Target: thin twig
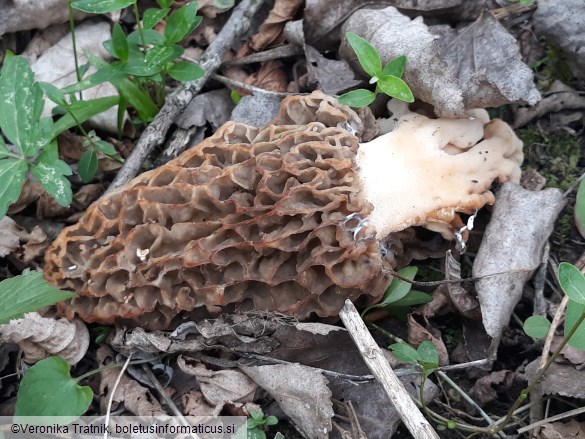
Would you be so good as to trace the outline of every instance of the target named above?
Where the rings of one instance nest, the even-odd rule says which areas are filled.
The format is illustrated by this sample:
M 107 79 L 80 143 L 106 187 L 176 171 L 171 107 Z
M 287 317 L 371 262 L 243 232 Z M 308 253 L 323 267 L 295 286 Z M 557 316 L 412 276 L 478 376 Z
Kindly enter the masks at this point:
M 234 59 L 224 64 L 226 66 L 236 66 L 263 62 L 271 60 L 295 56 L 303 53 L 303 48 L 295 44 L 288 44 L 256 53 L 240 58 Z
M 585 413 L 585 407 L 581 407 L 576 409 L 553 416 L 539 421 L 517 430 L 518 434 L 521 434 L 533 429 L 541 426 L 547 423 L 550 423 L 558 421 L 562 419 L 570 417 L 574 417 L 580 414 Z
M 363 359 L 370 370 L 379 382 L 397 411 L 402 420 L 415 439 L 439 439 L 438 435 L 422 414 L 390 366 L 382 351 L 368 331 L 366 326 L 350 299 L 346 301 L 339 315 L 353 340 L 358 348 Z
M 231 48 L 232 43 L 242 36 L 250 27 L 251 19 L 259 9 L 265 0 L 242 0 L 234 9 L 230 17 L 200 60 L 199 65 L 204 71 L 204 75 L 197 80 L 187 82 L 166 97 L 164 105 L 151 124 L 145 129 L 131 154 L 114 179 L 107 192 L 110 192 L 122 186 L 134 177 L 138 172 L 144 161 L 155 147 L 163 143 L 169 129 L 178 115 L 184 110 L 194 97 L 198 94 L 213 72 L 220 66 L 223 55 Z
M 111 389 L 111 393 L 109 398 L 107 407 L 105 420 L 104 425 L 109 425 L 109 420 L 114 396 L 121 379 L 130 363 L 132 357 L 131 353 L 127 358 L 118 375 L 114 384 L 113 388 Z M 104 439 L 108 439 L 108 431 L 106 430 L 103 437 Z
M 224 76 L 215 73 L 211 75 L 211 78 L 229 87 L 234 88 L 239 88 L 247 91 L 253 94 L 256 93 L 274 97 L 277 98 L 284 98 L 288 96 L 295 95 L 300 95 L 297 93 L 277 92 L 264 89 L 239 81 L 234 80 Z

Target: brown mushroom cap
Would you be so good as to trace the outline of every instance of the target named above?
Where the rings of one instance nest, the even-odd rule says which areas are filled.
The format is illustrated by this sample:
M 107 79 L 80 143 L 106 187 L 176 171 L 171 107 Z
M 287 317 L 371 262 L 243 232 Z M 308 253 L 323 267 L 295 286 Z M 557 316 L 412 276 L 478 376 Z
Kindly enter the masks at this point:
M 76 314 L 88 322 L 112 323 L 116 321 L 151 329 L 166 329 L 178 313 L 198 309 L 210 313 L 218 312 L 227 304 L 248 302 L 258 309 L 268 309 L 305 318 L 312 313 L 322 316 L 336 315 L 347 298 L 370 303 L 380 298 L 390 280 L 383 267 L 392 267 L 392 253 L 383 259 L 374 227 L 355 228 L 357 222 L 370 214 L 372 207 L 363 197 L 355 163 L 359 142 L 348 130 L 371 138 L 373 117 L 360 118 L 355 112 L 320 93 L 309 96 L 288 98 L 283 102 L 280 115 L 273 125 L 260 129 L 233 122 L 226 123 L 212 136 L 162 167 L 140 175 L 125 186 L 103 197 L 91 206 L 78 223 L 63 230 L 46 254 L 45 276 L 54 286 L 75 291 L 79 296 L 58 306 L 60 312 L 71 318 Z

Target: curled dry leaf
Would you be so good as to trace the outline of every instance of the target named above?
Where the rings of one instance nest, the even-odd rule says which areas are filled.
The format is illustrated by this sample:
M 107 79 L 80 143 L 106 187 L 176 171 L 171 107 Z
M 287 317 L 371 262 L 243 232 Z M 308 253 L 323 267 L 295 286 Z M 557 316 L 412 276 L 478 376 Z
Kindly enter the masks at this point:
M 438 115 L 449 117 L 462 116 L 465 110 L 462 91 L 455 76 L 450 70 L 438 49 L 435 39 L 420 17 L 413 20 L 402 14 L 395 7 L 389 7 L 381 10 L 361 9 L 352 14 L 343 27 L 342 31 L 344 35 L 348 32 L 353 32 L 369 41 L 379 54 L 383 64 L 399 56 L 407 55 L 408 61 L 403 78 L 411 89 L 415 97 L 433 105 Z M 355 53 L 344 38 L 340 50 L 341 56 L 349 61 L 356 70 L 360 70 Z
M 52 355 L 61 357 L 72 365 L 76 364 L 84 357 L 89 345 L 89 333 L 84 323 L 78 319 L 71 322 L 63 318 L 57 320 L 52 318 L 46 318 L 35 312 L 26 314 L 22 319 L 12 320 L 9 324 L 0 325 L 0 336 L 6 341 L 18 344 L 25 356 L 25 360 L 29 362 L 35 362 Z
M 2 232 L 0 235 L 0 257 L 4 257 L 13 254 L 25 264 L 29 264 L 35 259 L 43 255 L 50 244 L 50 240 L 43 230 L 36 224 L 30 232 L 21 227 L 13 220 L 10 217 L 6 216 L 0 219 L 0 229 Z
M 543 248 L 551 233 L 556 219 L 566 202 L 560 190 L 552 188 L 537 192 L 528 191 L 513 183 L 505 183 L 498 192 L 491 220 L 487 227 L 473 267 L 473 276 L 481 279 L 475 281 L 485 328 L 488 334 L 494 338 L 499 337 L 503 329 L 508 323 L 513 310 L 521 297 L 524 285 L 541 262 Z
M 120 378 L 119 383 L 114 394 L 111 407 L 107 407 L 108 403 L 116 381 L 120 374 L 120 368 L 117 367 L 100 371 L 100 384 L 99 389 L 101 398 L 100 399 L 101 412 L 105 413 L 107 409 L 115 412 L 120 406 L 123 403 L 125 409 L 134 415 L 139 416 L 166 416 L 165 412 L 160 404 L 147 388 L 144 387 L 124 373 Z M 115 355 L 111 349 L 104 344 L 97 349 L 97 358 L 100 367 L 110 364 L 114 361 Z
M 478 20 L 460 31 L 443 32 L 439 40 L 420 18 L 411 20 L 392 6 L 382 10 L 359 10 L 350 17 L 343 28 L 344 33 L 350 31 L 366 38 L 377 50 L 384 64 L 399 55 L 406 55 L 408 59 L 404 79 L 409 85 L 415 97 L 433 105 L 437 114 L 446 117 L 461 116 L 466 109 L 493 107 L 516 102 L 534 104 L 541 98 L 533 83 L 532 72 L 522 61 L 516 41 L 499 22 L 488 13 L 482 14 Z M 358 69 L 357 58 L 345 39 L 339 52 Z
M 219 416 L 222 409 L 222 405 L 212 406 L 207 402 L 202 392 L 198 390 L 191 390 L 191 391 L 181 396 L 181 400 L 183 408 L 183 413 L 188 416 Z
M 573 419 L 567 422 L 557 422 L 544 424 L 535 439 L 581 439 L 585 437 L 585 423 Z
M 493 372 L 488 375 L 477 380 L 473 387 L 470 389 L 469 394 L 479 405 L 483 405 L 493 401 L 497 398 L 497 393 L 493 386 L 501 385 L 505 388 L 509 388 L 516 377 L 516 373 L 509 370 L 502 370 L 500 371 Z
M 221 347 L 230 349 L 236 352 L 248 352 L 260 354 L 268 353 L 275 349 L 279 342 L 270 337 L 275 328 L 276 317 L 272 323 L 269 318 L 257 316 L 253 317 L 240 314 L 236 315 L 225 315 L 215 320 L 201 320 L 197 322 L 189 322 L 178 327 L 173 333 L 153 332 L 147 332 L 141 328 L 136 328 L 130 332 L 125 329 L 117 329 L 111 345 L 120 351 L 131 352 L 136 349 L 146 352 L 196 352 Z
M 250 47 L 257 52 L 263 49 L 276 41 L 282 33 L 282 31 L 287 21 L 291 20 L 295 15 L 304 2 L 304 0 L 276 0 L 273 7 L 264 23 L 260 27 L 258 33 L 251 37 Z
M 310 46 L 305 46 L 305 54 L 307 61 L 308 77 L 308 81 L 312 86 L 321 90 L 328 94 L 338 94 L 358 85 L 361 81 L 354 79 L 354 73 L 346 60 L 337 60 L 329 59 L 321 55 L 318 50 Z
M 476 21 L 460 30 L 453 33 L 444 34 L 438 41 L 439 51 L 449 67 L 450 71 L 457 77 L 462 92 L 465 109 L 494 107 L 514 103 L 525 103 L 532 105 L 540 100 L 540 94 L 534 84 L 532 71 L 522 60 L 518 44 L 513 36 L 489 12 L 484 11 Z
M 462 283 L 448 283 L 446 286 L 451 300 L 456 309 L 464 316 L 471 319 L 477 320 L 481 319 L 481 313 L 478 301 L 476 297 L 472 296 L 470 289 L 466 288 Z M 452 281 L 457 280 L 461 280 L 461 264 L 454 257 L 451 251 L 448 251 L 446 257 L 445 264 L 446 280 Z
M 241 370 L 272 396 L 276 400 L 280 407 L 291 419 L 297 429 L 306 437 L 318 439 L 328 438 L 332 427 L 331 420 L 334 414 L 331 401 L 331 392 L 327 386 L 327 381 L 322 374 L 314 369 L 298 364 L 288 364 L 284 365 L 248 366 L 240 366 Z
M 356 11 L 372 5 L 372 0 L 307 0 L 304 15 L 304 28 L 308 43 L 320 49 L 334 49 L 338 47 L 341 38 L 340 27 L 349 16 Z M 450 18 L 461 13 L 472 5 L 474 10 L 480 11 L 489 4 L 499 6 L 495 0 L 478 0 L 474 1 L 460 0 L 379 0 L 375 2 L 376 6 L 391 6 L 411 12 L 416 11 L 416 16 L 430 11 L 433 15 L 444 14 Z M 478 13 L 472 17 L 477 18 Z
M 214 130 L 229 120 L 232 111 L 235 105 L 230 97 L 230 93 L 228 89 L 224 89 L 215 90 L 198 95 L 191 101 L 187 107 L 175 121 L 178 126 L 184 129 L 188 129 L 194 126 L 199 127 L 204 127 L 209 122 Z
M 544 394 L 561 395 L 561 396 L 577 398 L 585 398 L 585 380 L 583 380 L 583 370 L 577 370 L 572 364 L 566 364 L 552 363 L 541 381 L 541 389 Z M 539 371 L 540 357 L 526 366 L 525 375 L 527 381 L 531 382 Z
M 255 382 L 243 373 L 237 370 L 231 370 L 227 369 L 215 371 L 207 369 L 205 365 L 201 363 L 197 363 L 193 364 L 191 359 L 180 355 L 177 360 L 177 364 L 182 371 L 188 374 L 196 377 L 202 393 L 208 403 L 215 407 L 219 406 L 223 406 L 227 403 L 238 403 L 253 402 L 258 386 Z
M 283 69 L 283 65 L 280 61 L 274 60 L 270 60 L 262 63 L 259 71 L 246 78 L 245 83 L 270 91 L 281 92 L 286 92 L 288 84 L 287 75 Z

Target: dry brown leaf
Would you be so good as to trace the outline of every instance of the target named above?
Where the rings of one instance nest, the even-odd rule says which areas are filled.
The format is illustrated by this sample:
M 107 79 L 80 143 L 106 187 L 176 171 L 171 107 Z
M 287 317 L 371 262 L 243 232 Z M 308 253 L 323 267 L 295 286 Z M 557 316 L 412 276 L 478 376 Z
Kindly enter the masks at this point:
M 0 219 L 0 230 L 4 231 L 0 235 L 0 257 L 4 257 L 10 254 L 15 254 L 16 257 L 24 263 L 28 264 L 38 257 L 42 256 L 50 244 L 50 240 L 42 229 L 37 225 L 33 227 L 30 233 L 25 229 L 21 227 L 13 220 L 10 217 L 6 216 Z
M 552 188 L 537 192 L 528 191 L 513 183 L 504 183 L 496 196 L 496 201 L 490 223 L 487 227 L 473 266 L 473 276 L 479 279 L 476 284 L 484 325 L 488 334 L 494 338 L 499 337 L 503 329 L 508 323 L 514 308 L 520 299 L 525 282 L 532 276 L 533 271 L 540 265 L 544 244 L 552 232 L 555 220 L 567 201 L 560 190 Z
M 0 257 L 5 257 L 12 253 L 18 249 L 20 245 L 19 232 L 20 234 L 20 228 L 10 217 L 6 216 L 0 219 L 0 227 L 2 231 L 0 235 Z
M 566 344 L 561 351 L 560 356 L 556 358 L 556 362 L 562 362 L 562 358 L 568 362 L 569 362 L 575 366 L 577 370 L 581 370 L 585 368 L 585 351 L 578 349 Z M 551 345 L 550 351 L 555 352 L 564 338 L 561 336 L 554 336 Z
M 426 319 L 447 314 L 456 310 L 449 295 L 447 284 L 440 284 L 433 292 L 431 301 L 421 306 L 419 309 L 420 314 Z
M 294 17 L 296 13 L 303 4 L 305 0 L 276 0 L 272 9 L 268 17 L 260 27 L 258 33 L 251 37 L 250 47 L 256 51 L 260 51 L 278 39 L 282 32 L 285 24 Z
M 182 395 L 181 399 L 183 407 L 183 414 L 190 416 L 219 416 L 222 409 L 222 405 L 212 406 L 207 402 L 202 392 L 198 390 L 192 390 L 188 393 Z
M 516 377 L 516 373 L 508 370 L 503 370 L 499 371 L 493 372 L 488 375 L 477 380 L 473 387 L 469 391 L 470 396 L 481 405 L 489 403 L 497 398 L 497 393 L 493 386 L 502 384 L 506 387 L 510 386 Z
M 176 120 L 176 124 L 183 129 L 188 129 L 194 126 L 199 127 L 205 127 L 209 121 L 214 130 L 229 120 L 232 111 L 235 105 L 230 97 L 230 93 L 228 89 L 224 88 L 223 89 L 215 90 L 198 95 L 190 102 L 188 106 Z
M 60 356 L 72 365 L 76 364 L 84 357 L 89 345 L 89 333 L 84 323 L 76 318 L 72 323 L 63 318 L 57 320 L 52 318 L 46 318 L 34 312 L 26 314 L 22 319 L 12 320 L 9 324 L 0 325 L 0 334 L 4 340 L 18 344 L 25 356 L 25 360 L 32 363 L 53 355 Z
M 25 209 L 26 207 L 35 202 L 40 198 L 45 191 L 42 187 L 39 181 L 33 181 L 29 179 L 26 179 L 21 193 L 18 200 L 8 208 L 8 214 L 13 214 L 18 213 Z
M 124 373 L 120 379 L 114 395 L 111 411 L 116 411 L 122 402 L 126 410 L 137 416 L 166 416 L 165 412 L 160 404 L 147 388 L 144 387 Z M 103 369 L 100 373 L 100 406 L 102 413 L 106 412 L 107 406 L 115 383 L 120 373 L 120 368 Z M 114 361 L 115 355 L 111 349 L 105 345 L 101 345 L 97 351 L 97 358 L 100 367 L 110 364 Z
M 541 383 L 542 392 L 545 394 L 553 394 L 577 398 L 585 398 L 585 383 L 584 376 L 585 372 L 582 370 L 577 370 L 574 365 L 566 364 L 552 363 Z M 525 374 L 527 381 L 532 381 L 538 372 L 540 359 L 538 358 L 526 366 Z
M 441 337 L 440 331 L 435 328 L 427 321 L 424 327 L 418 322 L 417 322 L 414 315 L 410 314 L 408 317 L 408 343 L 416 347 L 426 340 L 430 341 L 435 347 L 439 356 L 439 365 L 444 366 L 449 364 L 449 356 L 445 345 Z
M 298 364 L 288 364 L 284 365 L 248 366 L 240 366 L 241 370 L 272 396 L 278 403 L 281 409 L 289 416 L 296 427 L 305 437 L 320 439 L 328 438 L 332 428 L 331 419 L 334 414 L 331 399 L 332 394 L 327 385 L 327 381 L 322 374 L 314 369 Z
M 246 83 L 266 90 L 278 92 L 286 92 L 288 84 L 287 75 L 283 69 L 283 65 L 280 61 L 274 60 L 270 60 L 262 63 L 259 71 L 247 77 L 244 82 Z
M 337 60 L 329 59 L 321 55 L 317 49 L 307 45 L 305 48 L 305 55 L 307 60 L 308 80 L 312 86 L 332 95 L 339 94 L 344 91 L 357 86 L 361 81 L 354 79 L 354 73 L 346 60 Z
M 561 422 L 548 423 L 543 426 L 536 437 L 538 439 L 585 439 L 585 423 L 576 421 L 575 418 L 565 423 Z
M 223 370 L 215 371 L 207 369 L 205 365 L 198 362 L 192 364 L 192 360 L 187 357 L 179 356 L 177 360 L 177 364 L 182 371 L 188 374 L 196 377 L 203 395 L 208 403 L 215 407 L 224 405 L 227 403 L 242 403 L 254 401 L 255 394 L 258 389 L 258 385 L 243 373 L 237 370 Z

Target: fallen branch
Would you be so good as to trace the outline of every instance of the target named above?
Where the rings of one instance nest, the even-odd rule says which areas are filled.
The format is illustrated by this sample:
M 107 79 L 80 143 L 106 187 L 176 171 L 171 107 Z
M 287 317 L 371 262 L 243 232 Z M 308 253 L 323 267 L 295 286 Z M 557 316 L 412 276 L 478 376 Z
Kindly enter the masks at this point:
M 365 324 L 354 306 L 350 300 L 346 300 L 344 306 L 339 315 L 357 347 L 366 364 L 383 388 L 399 414 L 401 419 L 415 439 L 440 439 L 437 434 L 418 408 L 390 366 L 379 347 L 367 329 Z
M 215 70 L 220 66 L 224 54 L 230 49 L 231 45 L 249 29 L 251 22 L 251 18 L 258 10 L 265 0 L 244 0 L 235 7 L 230 17 L 218 34 L 216 38 L 209 46 L 199 63 L 204 71 L 204 76 L 195 81 L 185 83 L 172 93 L 168 95 L 163 106 L 151 124 L 145 129 L 132 152 L 108 189 L 108 193 L 122 186 L 132 179 L 138 172 L 143 162 L 153 150 L 164 142 L 167 133 L 176 118 L 199 92 Z

